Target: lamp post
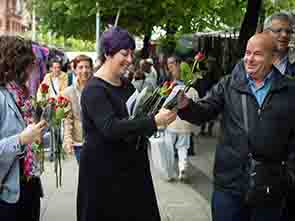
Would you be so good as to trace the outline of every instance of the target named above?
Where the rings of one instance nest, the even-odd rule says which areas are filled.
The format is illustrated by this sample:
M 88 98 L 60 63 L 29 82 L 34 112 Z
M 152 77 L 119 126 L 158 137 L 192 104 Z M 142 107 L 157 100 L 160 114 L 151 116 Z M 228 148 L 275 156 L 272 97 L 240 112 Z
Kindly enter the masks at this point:
M 36 28 L 36 10 L 35 1 L 33 1 L 32 4 L 33 4 L 32 7 L 32 41 L 36 41 L 37 37 Z
M 115 28 L 118 24 L 118 23 L 121 11 L 121 7 L 120 7 L 117 12 L 116 18 L 114 26 Z
M 100 37 L 100 15 L 99 4 L 97 0 L 96 5 L 97 10 L 96 15 L 96 53 L 97 57 L 99 56 L 100 52 L 100 41 L 99 43 Z

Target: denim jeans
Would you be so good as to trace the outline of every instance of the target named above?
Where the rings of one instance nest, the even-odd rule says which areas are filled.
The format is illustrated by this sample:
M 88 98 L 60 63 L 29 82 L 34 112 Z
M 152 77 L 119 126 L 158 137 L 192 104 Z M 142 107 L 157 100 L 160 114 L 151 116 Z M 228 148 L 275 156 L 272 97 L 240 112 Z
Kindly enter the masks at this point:
M 176 149 L 178 156 L 178 160 L 179 170 L 183 170 L 186 169 L 188 161 L 188 150 L 190 146 L 190 138 L 191 134 L 189 133 L 178 133 L 172 130 L 166 130 L 166 145 L 168 145 L 172 152 L 173 150 L 174 152 L 174 148 Z
M 212 197 L 212 220 L 215 221 L 280 221 L 281 219 L 283 203 L 279 201 L 277 206 L 269 207 L 250 208 L 246 206 L 243 202 L 242 196 L 237 194 L 236 195 L 229 192 L 222 191 L 218 190 L 215 190 Z
M 80 156 L 81 148 L 83 146 L 79 145 L 74 145 L 74 151 L 76 159 L 79 165 L 80 160 Z

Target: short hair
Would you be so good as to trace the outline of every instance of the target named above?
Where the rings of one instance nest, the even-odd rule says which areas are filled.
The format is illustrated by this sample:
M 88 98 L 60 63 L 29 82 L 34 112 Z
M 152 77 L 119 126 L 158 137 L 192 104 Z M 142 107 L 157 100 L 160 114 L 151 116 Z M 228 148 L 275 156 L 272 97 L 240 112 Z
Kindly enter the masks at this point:
M 27 73 L 25 71 L 29 65 L 33 65 L 36 58 L 32 46 L 32 42 L 21 37 L 17 36 L 12 36 L 4 35 L 0 37 L 0 85 L 4 86 L 11 81 L 17 81 L 22 86 L 24 86 L 27 80 Z
M 265 20 L 264 25 L 264 30 L 269 29 L 272 25 L 272 21 L 275 20 L 288 21 L 289 23 L 290 28 L 292 25 L 292 20 L 290 16 L 287 12 L 278 12 L 276 13 L 275 13 L 270 16 Z
M 174 60 L 176 64 L 180 63 L 180 60 L 178 56 L 173 54 L 173 55 L 168 56 L 167 59 L 166 63 L 168 64 L 168 59 L 174 59 Z
M 112 27 L 103 33 L 101 39 L 101 49 L 102 54 L 108 56 L 112 56 L 118 52 L 122 49 L 130 49 L 134 50 L 135 48 L 135 41 L 134 39 L 128 31 L 122 28 L 118 27 Z
M 263 45 L 265 50 L 267 50 L 271 52 L 272 54 L 276 48 L 275 45 L 276 45 L 274 40 L 271 35 L 267 32 L 263 32 L 261 33 L 257 33 L 252 36 L 248 41 L 249 42 L 255 40 L 257 41 L 258 39 Z
M 54 63 L 56 63 L 60 64 L 61 67 L 62 65 L 61 61 L 55 58 L 51 60 L 50 61 L 50 67 L 52 67 Z
M 77 56 L 72 60 L 74 69 L 76 69 L 77 66 L 79 62 L 84 61 L 90 62 L 89 63 L 92 70 L 93 66 L 93 62 L 91 58 L 83 54 Z

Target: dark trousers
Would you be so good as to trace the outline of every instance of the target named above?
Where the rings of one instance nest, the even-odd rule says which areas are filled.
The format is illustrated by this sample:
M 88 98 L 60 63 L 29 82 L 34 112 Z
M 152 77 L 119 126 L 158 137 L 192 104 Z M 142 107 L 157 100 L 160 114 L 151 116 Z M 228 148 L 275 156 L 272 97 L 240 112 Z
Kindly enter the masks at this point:
M 241 195 L 235 195 L 229 192 L 215 190 L 212 197 L 212 220 L 215 221 L 280 221 L 282 213 L 282 206 L 281 202 L 280 205 L 271 207 L 249 208 L 244 204 Z
M 295 219 L 295 188 L 292 188 L 290 191 L 290 192 L 287 197 L 286 203 L 286 207 L 284 211 L 284 216 L 282 220 L 287 221 L 294 221 Z
M 21 185 L 21 189 L 20 198 L 18 202 L 14 204 L 10 204 L 0 200 L 0 220 L 7 221 L 39 221 L 40 217 L 40 198 L 42 194 L 41 186 L 40 180 L 36 180 L 39 178 L 33 178 L 30 182 Z

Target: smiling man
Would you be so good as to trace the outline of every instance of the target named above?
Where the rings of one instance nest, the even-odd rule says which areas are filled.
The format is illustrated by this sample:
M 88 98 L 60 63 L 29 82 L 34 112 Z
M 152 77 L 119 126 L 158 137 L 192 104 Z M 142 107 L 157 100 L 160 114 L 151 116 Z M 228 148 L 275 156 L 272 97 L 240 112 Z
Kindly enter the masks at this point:
M 295 76 L 295 64 L 291 64 L 288 59 L 288 55 L 289 45 L 290 38 L 293 31 L 292 28 L 292 22 L 291 18 L 289 14 L 283 12 L 279 12 L 272 15 L 268 18 L 267 18 L 265 23 L 264 26 L 264 31 L 269 33 L 274 38 L 276 45 L 276 51 L 275 49 L 276 58 L 274 62 L 274 65 L 279 69 L 282 74 L 286 74 L 288 75 Z
M 237 64 L 231 75 L 226 76 L 215 85 L 206 97 L 194 102 L 184 96 L 179 102 L 179 109 L 178 116 L 182 119 L 198 125 L 202 124 L 215 118 L 218 114 L 222 114 L 221 130 L 223 133 L 218 143 L 216 150 L 214 170 L 214 189 L 212 199 L 212 215 L 213 221 L 248 221 L 252 220 L 259 221 L 276 221 L 280 220 L 287 187 L 284 183 L 286 176 L 273 175 L 282 170 L 282 166 L 293 154 L 292 149 L 295 138 L 295 103 L 291 102 L 295 93 L 295 82 L 281 74 L 272 64 L 274 59 L 275 42 L 269 32 L 255 35 L 249 39 L 243 61 Z M 250 201 L 246 197 L 252 183 L 250 178 L 254 174 L 260 182 L 256 187 L 260 192 L 254 195 L 258 199 Z M 264 169 L 262 174 L 253 167 L 254 163 Z M 282 193 L 277 197 L 276 193 Z M 267 195 L 264 199 L 263 194 Z

